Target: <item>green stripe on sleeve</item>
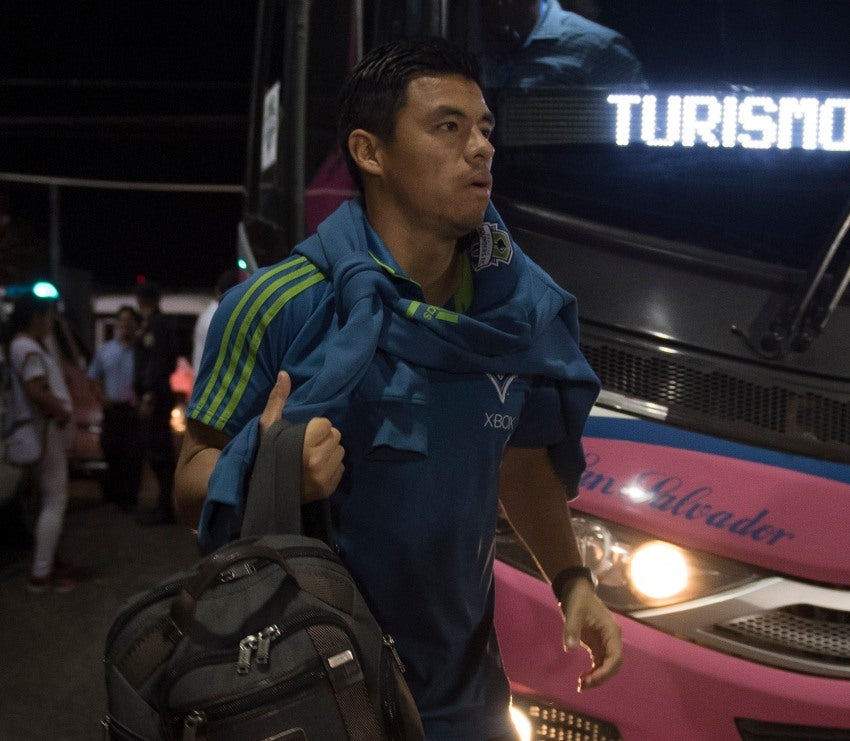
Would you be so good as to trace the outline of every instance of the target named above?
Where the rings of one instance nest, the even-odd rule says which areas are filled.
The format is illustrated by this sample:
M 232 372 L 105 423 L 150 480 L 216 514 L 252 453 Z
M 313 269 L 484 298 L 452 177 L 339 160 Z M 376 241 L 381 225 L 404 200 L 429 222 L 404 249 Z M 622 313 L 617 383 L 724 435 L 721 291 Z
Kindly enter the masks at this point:
M 306 264 L 306 258 L 300 256 L 271 270 L 255 283 L 251 287 L 240 300 L 228 320 L 213 370 L 196 407 L 201 410 L 206 404 L 217 385 L 224 384 L 209 409 L 201 416 L 201 421 L 208 423 L 213 416 L 214 406 L 219 403 L 220 397 L 224 392 L 237 362 L 239 353 L 250 323 L 269 294 L 273 293 L 282 286 L 314 270 L 313 264 Z M 228 350 L 229 342 L 235 331 L 236 334 L 233 351 Z M 230 362 L 226 371 L 222 374 L 222 368 L 230 355 Z M 245 314 L 245 307 L 251 305 Z
M 317 271 L 290 288 L 281 295 L 263 315 L 249 342 L 247 358 L 243 364 L 239 380 L 226 407 L 220 414 L 220 419 L 229 419 L 239 402 L 246 389 L 255 365 L 257 353 L 264 334 L 269 324 L 287 302 L 308 288 L 324 280 L 324 276 Z

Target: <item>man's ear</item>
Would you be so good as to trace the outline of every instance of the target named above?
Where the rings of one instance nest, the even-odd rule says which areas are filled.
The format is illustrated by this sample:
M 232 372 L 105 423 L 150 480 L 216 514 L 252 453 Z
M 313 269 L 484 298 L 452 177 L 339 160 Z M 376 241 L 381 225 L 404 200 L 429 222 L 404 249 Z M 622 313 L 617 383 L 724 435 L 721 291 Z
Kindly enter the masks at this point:
M 362 129 L 355 129 L 350 134 L 348 140 L 349 151 L 357 167 L 365 174 L 377 176 L 382 175 L 382 167 L 379 146 L 380 142 L 375 135 Z

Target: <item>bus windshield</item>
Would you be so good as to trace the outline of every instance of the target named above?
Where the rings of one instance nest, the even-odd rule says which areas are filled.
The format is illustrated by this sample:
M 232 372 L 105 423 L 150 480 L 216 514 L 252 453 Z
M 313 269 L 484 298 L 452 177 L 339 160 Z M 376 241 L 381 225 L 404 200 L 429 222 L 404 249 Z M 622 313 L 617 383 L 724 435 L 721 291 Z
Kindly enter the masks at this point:
M 538 0 L 508 2 L 485 0 L 460 5 L 452 25 L 483 61 L 488 99 L 497 114 L 497 155 L 494 165 L 495 195 L 597 224 L 665 241 L 676 249 L 705 251 L 792 268 L 808 268 L 843 220 L 850 195 L 850 46 L 845 41 L 850 22 L 850 4 L 836 0 L 744 0 L 682 3 L 677 0 L 637 3 L 612 0 Z M 520 177 L 531 170 L 535 178 Z

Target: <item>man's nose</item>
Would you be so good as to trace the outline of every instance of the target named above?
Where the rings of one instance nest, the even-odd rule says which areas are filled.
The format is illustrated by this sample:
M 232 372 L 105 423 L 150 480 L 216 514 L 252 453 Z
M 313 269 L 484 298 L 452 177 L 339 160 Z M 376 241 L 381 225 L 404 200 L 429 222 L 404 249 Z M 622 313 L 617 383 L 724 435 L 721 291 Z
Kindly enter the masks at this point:
M 484 135 L 484 133 L 476 129 L 472 135 L 470 141 L 470 151 L 473 159 L 480 157 L 488 161 L 492 160 L 495 150 L 493 145 L 489 138 Z

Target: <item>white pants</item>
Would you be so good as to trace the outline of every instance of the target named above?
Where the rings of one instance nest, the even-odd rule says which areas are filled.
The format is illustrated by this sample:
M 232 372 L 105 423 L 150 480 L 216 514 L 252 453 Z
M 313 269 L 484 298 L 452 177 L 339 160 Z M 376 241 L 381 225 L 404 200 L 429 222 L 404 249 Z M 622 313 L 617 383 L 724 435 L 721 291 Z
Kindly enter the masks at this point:
M 34 531 L 34 554 L 32 568 L 32 576 L 43 577 L 52 573 L 55 554 L 63 526 L 68 497 L 68 462 L 62 433 L 54 423 L 49 423 L 47 433 L 43 459 L 34 467 L 33 475 L 36 492 L 40 505 Z

